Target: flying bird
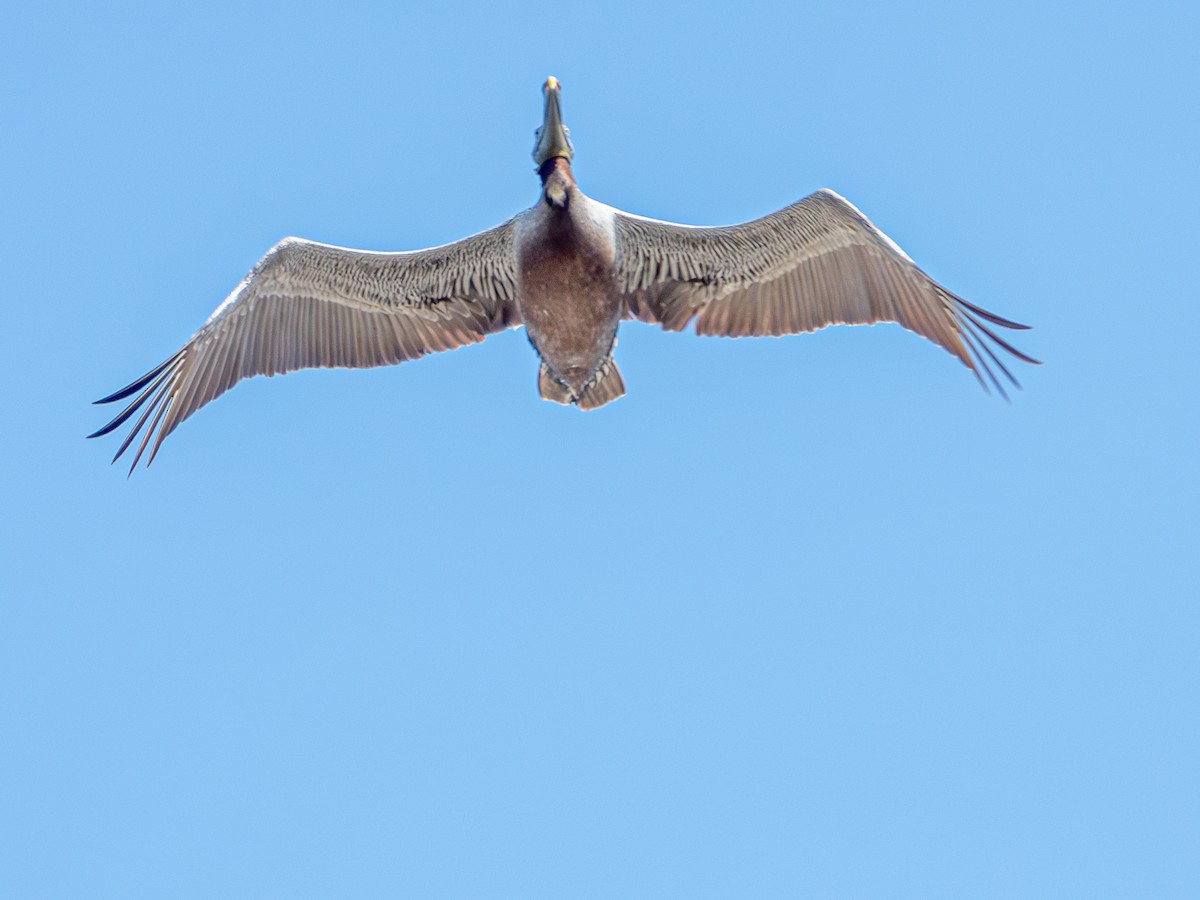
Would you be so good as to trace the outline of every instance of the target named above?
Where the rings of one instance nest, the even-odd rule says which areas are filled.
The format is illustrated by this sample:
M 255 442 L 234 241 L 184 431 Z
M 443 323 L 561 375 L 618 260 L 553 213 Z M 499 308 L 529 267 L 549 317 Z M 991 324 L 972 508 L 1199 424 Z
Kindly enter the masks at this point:
M 366 252 L 289 237 L 273 246 L 184 346 L 141 378 L 96 403 L 131 400 L 121 413 L 89 438 L 110 434 L 140 412 L 114 457 L 114 463 L 142 433 L 130 473 L 149 446 L 148 466 L 164 440 L 181 422 L 244 378 L 312 367 L 366 368 L 397 363 L 484 340 L 490 334 L 522 325 L 540 360 L 538 386 L 542 398 L 590 411 L 621 397 L 626 390 L 613 356 L 620 321 L 632 318 L 678 332 L 695 319 L 695 333 L 730 337 L 799 334 L 838 324 L 894 322 L 944 348 L 972 370 L 986 390 L 989 381 L 1004 395 L 996 370 L 1019 386 L 991 345 L 1027 363 L 1038 363 L 996 334 L 992 327 L 1026 328 L 963 300 L 929 278 L 899 247 L 844 198 L 826 188 L 764 218 L 728 227 L 695 227 L 633 216 L 591 199 L 578 188 L 570 166 L 575 152 L 561 114 L 559 82 L 551 76 L 544 84 L 544 115 L 533 153 L 542 189 L 535 206 L 496 227 L 448 245 L 408 252 Z

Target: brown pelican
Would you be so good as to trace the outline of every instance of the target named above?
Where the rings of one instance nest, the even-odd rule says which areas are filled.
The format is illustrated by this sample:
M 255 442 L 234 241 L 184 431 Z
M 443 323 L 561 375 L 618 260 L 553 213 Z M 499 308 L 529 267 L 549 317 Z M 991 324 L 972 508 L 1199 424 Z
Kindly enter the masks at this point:
M 412 252 L 365 252 L 288 237 L 272 248 L 182 348 L 147 374 L 97 403 L 134 398 L 118 416 L 90 437 L 108 434 L 143 409 L 115 456 L 114 463 L 144 429 L 130 472 L 150 444 L 149 466 L 163 441 L 181 422 L 243 378 L 311 367 L 371 367 L 396 363 L 483 340 L 489 334 L 522 324 L 541 361 L 538 382 L 542 398 L 593 410 L 623 395 L 625 388 L 612 356 L 620 320 L 632 318 L 678 332 L 694 319 L 697 334 L 735 337 L 807 333 L 835 324 L 897 323 L 958 356 L 987 389 L 987 380 L 1005 394 L 992 366 L 1018 385 L 988 341 L 1025 362 L 1036 363 L 988 327 L 1025 328 L 955 296 L 935 282 L 849 202 L 825 188 L 771 215 L 733 227 L 694 227 L 643 218 L 616 210 L 582 194 L 571 173 L 573 147 L 560 112 L 560 84 L 551 76 L 544 85 L 544 118 L 532 153 L 543 188 L 537 204 L 500 226 L 448 245 Z

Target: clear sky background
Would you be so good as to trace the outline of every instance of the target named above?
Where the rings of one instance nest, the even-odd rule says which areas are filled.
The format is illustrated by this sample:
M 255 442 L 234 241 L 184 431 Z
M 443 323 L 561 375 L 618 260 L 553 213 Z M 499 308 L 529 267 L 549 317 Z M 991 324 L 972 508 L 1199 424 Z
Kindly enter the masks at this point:
M 412 9 L 410 4 L 41 4 L 8 10 L 0 41 L 0 233 L 6 283 L 0 663 L 0 895 L 7 897 L 1194 897 L 1200 894 L 1200 585 L 1197 578 L 1197 25 L 1195 4 L 525 3 Z M 535 357 L 522 332 L 391 369 L 306 372 L 244 383 L 180 427 L 148 472 L 108 466 L 118 440 L 83 441 L 109 414 L 88 404 L 154 366 L 184 342 L 268 247 L 286 234 L 376 250 L 438 245 L 498 223 L 536 200 L 531 151 L 547 74 L 561 78 L 581 188 L 601 201 L 644 215 L 704 225 L 745 221 L 828 185 L 852 200 L 936 278 L 971 301 L 1035 326 L 1018 344 L 1047 364 L 1018 370 L 1026 389 L 1009 404 L 984 392 L 953 357 L 892 325 L 776 340 L 720 341 L 625 324 L 618 353 L 629 396 L 591 415 L 538 400 Z

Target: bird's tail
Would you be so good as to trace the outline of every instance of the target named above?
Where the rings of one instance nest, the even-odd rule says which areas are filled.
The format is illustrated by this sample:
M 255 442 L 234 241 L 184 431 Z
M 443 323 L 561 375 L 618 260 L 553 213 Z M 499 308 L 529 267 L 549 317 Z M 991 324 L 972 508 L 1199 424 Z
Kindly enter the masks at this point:
M 596 409 L 625 395 L 625 387 L 617 365 L 610 356 L 601 366 L 594 377 L 584 388 L 576 403 L 582 410 L 589 410 Z
M 584 410 L 596 409 L 624 395 L 625 389 L 618 367 L 611 357 L 603 363 L 594 376 L 582 389 L 578 396 L 574 395 L 570 388 L 554 377 L 544 363 L 540 367 L 538 383 L 541 398 L 566 405 L 574 404 Z

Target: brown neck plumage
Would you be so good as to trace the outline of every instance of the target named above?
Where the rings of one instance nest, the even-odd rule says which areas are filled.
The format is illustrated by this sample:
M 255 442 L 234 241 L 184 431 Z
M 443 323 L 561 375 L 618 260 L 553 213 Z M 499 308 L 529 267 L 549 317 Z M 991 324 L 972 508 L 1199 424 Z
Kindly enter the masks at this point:
M 569 161 L 562 157 L 553 157 L 542 164 L 538 171 L 541 178 L 543 189 L 543 198 L 548 205 L 559 208 L 566 208 L 570 189 L 575 187 L 575 181 L 572 174 Z

